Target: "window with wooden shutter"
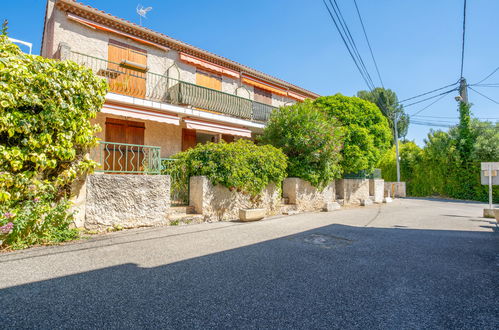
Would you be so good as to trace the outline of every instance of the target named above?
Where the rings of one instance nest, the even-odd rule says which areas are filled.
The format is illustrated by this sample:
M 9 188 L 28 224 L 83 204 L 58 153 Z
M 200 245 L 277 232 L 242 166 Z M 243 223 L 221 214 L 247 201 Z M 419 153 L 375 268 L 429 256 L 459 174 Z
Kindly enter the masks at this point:
M 222 89 L 222 78 L 219 76 L 206 72 L 197 70 L 196 75 L 196 84 L 205 87 L 221 91 Z
M 108 67 L 109 71 L 108 75 L 110 88 L 111 92 L 142 98 L 144 98 L 146 93 L 147 52 L 139 48 L 135 47 L 113 40 L 109 40 L 108 49 Z
M 108 144 L 104 150 L 104 170 L 110 171 L 118 173 L 143 170 L 144 148 L 139 146 L 129 146 Z M 127 144 L 140 145 L 144 145 L 144 138 L 145 126 L 143 122 L 138 122 L 123 120 L 112 118 L 106 118 L 106 129 L 105 134 L 106 138 L 106 142 L 110 142 Z
M 265 104 L 272 105 L 272 93 L 269 91 L 256 87 L 254 87 L 254 100 L 257 102 L 263 103 Z

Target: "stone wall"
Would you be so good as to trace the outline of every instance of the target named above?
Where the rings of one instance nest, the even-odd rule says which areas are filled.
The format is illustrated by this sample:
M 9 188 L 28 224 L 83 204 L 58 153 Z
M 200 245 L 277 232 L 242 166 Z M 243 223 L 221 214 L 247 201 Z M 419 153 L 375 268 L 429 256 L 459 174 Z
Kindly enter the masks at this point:
M 283 197 L 288 199 L 290 204 L 296 205 L 298 211 L 321 211 L 325 209 L 327 205 L 335 200 L 335 182 L 331 183 L 321 191 L 320 191 L 308 182 L 299 178 L 286 178 L 283 183 Z
M 406 196 L 406 183 L 404 182 L 384 182 L 384 193 L 385 197 L 400 198 L 405 198 Z
M 373 197 L 373 202 L 376 203 L 381 203 L 383 202 L 384 194 L 384 180 L 382 179 L 370 179 L 369 182 L 369 195 Z
M 84 227 L 88 229 L 103 229 L 115 226 L 126 228 L 167 224 L 167 213 L 170 207 L 170 177 L 163 175 L 88 175 L 86 185 L 86 198 Z
M 190 177 L 190 193 L 189 191 L 190 206 L 194 207 L 196 212 L 203 215 L 205 221 L 224 221 L 237 220 L 239 217 L 239 209 L 254 208 L 265 208 L 267 216 L 274 215 L 278 213 L 280 209 L 280 189 L 274 184 L 270 184 L 262 193 L 260 197 L 255 199 L 248 195 L 225 187 L 220 185 L 215 186 L 211 184 L 207 177 L 201 176 Z
M 369 198 L 369 179 L 342 179 L 336 181 L 336 191 L 338 199 L 342 199 L 344 205 L 354 204 L 358 205 L 363 201 Z

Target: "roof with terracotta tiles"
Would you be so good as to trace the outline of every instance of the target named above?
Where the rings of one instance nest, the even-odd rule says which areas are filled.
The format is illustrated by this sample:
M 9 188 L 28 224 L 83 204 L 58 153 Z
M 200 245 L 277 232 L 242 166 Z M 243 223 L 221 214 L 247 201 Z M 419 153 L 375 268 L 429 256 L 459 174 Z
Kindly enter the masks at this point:
M 315 98 L 319 97 L 320 95 L 275 77 L 249 67 L 229 59 L 215 54 L 184 42 L 175 39 L 166 35 L 147 28 L 97 9 L 74 0 L 56 0 L 56 5 L 59 9 L 111 27 L 116 29 L 165 46 L 172 49 L 196 56 L 216 64 L 221 65 L 240 72 L 249 74 L 272 83 L 280 85 L 292 91 L 303 94 L 308 97 Z

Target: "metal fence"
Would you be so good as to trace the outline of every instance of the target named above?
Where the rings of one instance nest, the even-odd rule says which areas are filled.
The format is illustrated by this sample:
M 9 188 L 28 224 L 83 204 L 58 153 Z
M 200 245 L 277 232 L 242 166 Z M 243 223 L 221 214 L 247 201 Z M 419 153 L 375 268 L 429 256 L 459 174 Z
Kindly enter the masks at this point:
M 354 173 L 349 173 L 344 175 L 343 178 L 346 179 L 381 179 L 381 169 L 374 169 L 374 171 L 370 172 L 364 171 L 364 170 Z
M 99 167 L 94 171 L 99 172 L 121 174 L 160 174 L 161 168 L 160 147 L 152 146 L 129 144 L 109 142 L 100 141 L 97 147 L 91 151 L 91 159 L 99 163 Z
M 198 85 L 163 75 L 145 71 L 132 70 L 122 63 L 118 63 L 76 52 L 70 52 L 69 59 L 79 64 L 90 68 L 94 73 L 107 79 L 109 84 L 110 92 L 136 97 L 159 102 L 181 105 L 188 105 L 193 107 L 243 119 L 264 122 L 268 120 L 272 111 L 277 108 L 270 105 L 257 102 L 247 98 Z
M 171 180 L 170 197 L 172 206 L 182 206 L 189 205 L 189 178 L 180 170 L 174 166 L 177 159 L 166 158 L 162 158 L 161 161 L 162 174 L 170 175 Z

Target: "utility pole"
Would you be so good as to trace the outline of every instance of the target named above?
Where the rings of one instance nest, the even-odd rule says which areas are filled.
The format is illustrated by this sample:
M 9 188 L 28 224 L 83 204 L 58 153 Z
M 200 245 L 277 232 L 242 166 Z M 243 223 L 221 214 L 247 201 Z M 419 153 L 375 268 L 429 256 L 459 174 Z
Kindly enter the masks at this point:
M 397 182 L 400 182 L 400 163 L 399 152 L 398 133 L 398 113 L 396 110 L 394 113 L 394 135 L 395 139 L 396 157 L 396 162 L 397 178 Z
M 460 101 L 466 104 L 468 103 L 467 82 L 466 84 L 466 78 L 461 77 L 460 82 L 459 90 L 460 96 L 461 97 Z

